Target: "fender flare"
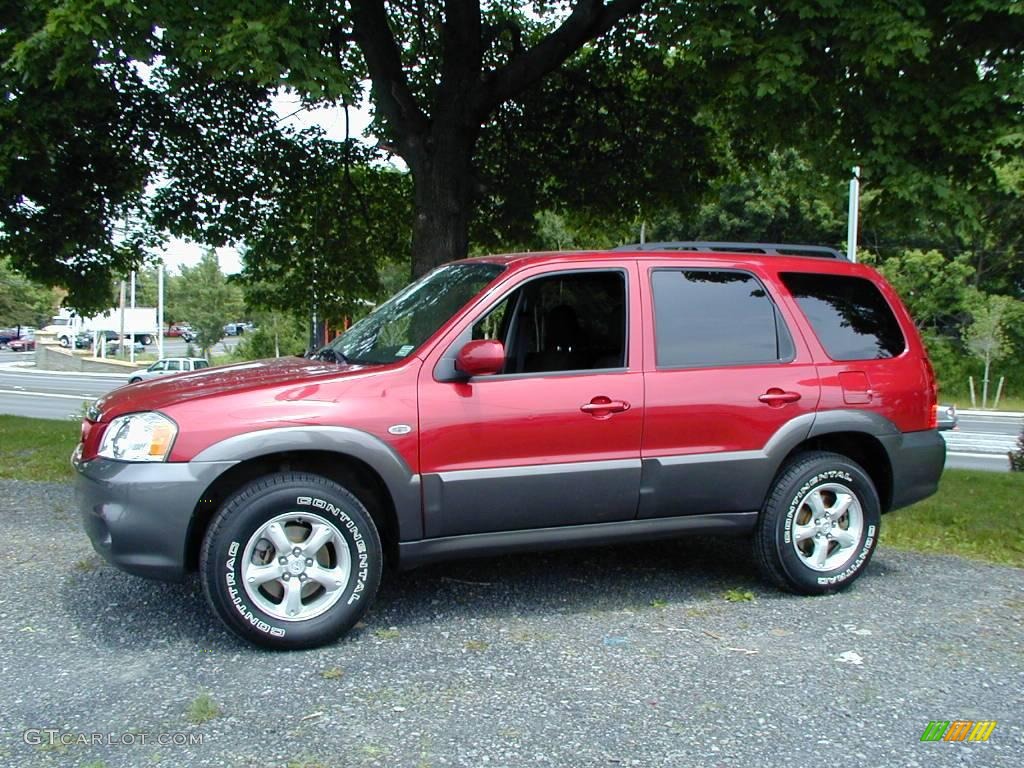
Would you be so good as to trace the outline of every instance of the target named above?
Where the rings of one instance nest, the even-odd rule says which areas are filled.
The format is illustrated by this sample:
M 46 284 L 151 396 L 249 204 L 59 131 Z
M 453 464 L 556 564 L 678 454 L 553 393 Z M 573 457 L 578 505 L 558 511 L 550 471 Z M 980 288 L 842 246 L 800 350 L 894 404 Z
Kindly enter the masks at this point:
M 423 530 L 420 496 L 420 478 L 394 449 L 376 436 L 354 428 L 319 426 L 295 426 L 274 428 L 249 432 L 231 437 L 207 447 L 194 457 L 190 462 L 232 462 L 232 465 L 282 452 L 309 451 L 336 453 L 354 458 L 366 464 L 381 478 L 394 503 L 400 541 L 422 538 Z

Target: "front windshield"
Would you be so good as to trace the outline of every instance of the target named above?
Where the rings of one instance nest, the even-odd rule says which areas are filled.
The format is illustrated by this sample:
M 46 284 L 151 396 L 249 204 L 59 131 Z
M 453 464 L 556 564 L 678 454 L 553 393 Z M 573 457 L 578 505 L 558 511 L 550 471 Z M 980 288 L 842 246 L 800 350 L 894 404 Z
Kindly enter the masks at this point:
M 462 262 L 441 267 L 413 283 L 385 302 L 318 353 L 318 357 L 328 357 L 331 352 L 342 356 L 345 361 L 360 364 L 379 364 L 390 363 L 405 357 L 415 350 L 482 289 L 504 270 L 503 265 L 481 262 Z

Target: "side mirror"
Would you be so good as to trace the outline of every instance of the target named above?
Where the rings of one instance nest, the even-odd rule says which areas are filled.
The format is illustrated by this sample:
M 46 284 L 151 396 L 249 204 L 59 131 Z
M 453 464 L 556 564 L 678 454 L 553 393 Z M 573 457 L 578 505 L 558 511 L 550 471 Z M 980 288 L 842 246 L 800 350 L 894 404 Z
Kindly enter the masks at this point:
M 469 376 L 493 375 L 501 372 L 505 364 L 505 351 L 502 343 L 495 340 L 477 340 L 466 343 L 460 350 L 457 356 L 455 366 L 458 371 Z

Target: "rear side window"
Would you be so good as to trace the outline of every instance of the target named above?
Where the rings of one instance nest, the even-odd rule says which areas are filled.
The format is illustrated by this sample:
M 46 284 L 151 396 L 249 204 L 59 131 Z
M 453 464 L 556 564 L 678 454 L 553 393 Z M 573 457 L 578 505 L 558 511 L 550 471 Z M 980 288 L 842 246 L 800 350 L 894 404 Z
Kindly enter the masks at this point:
M 829 357 L 838 361 L 878 359 L 895 357 L 905 351 L 906 343 L 898 322 L 885 298 L 872 282 L 863 278 L 838 275 L 799 273 L 783 273 L 781 278 L 806 316 Z
M 652 272 L 657 362 L 658 367 L 687 367 L 773 363 L 792 359 L 794 352 L 792 340 L 775 305 L 760 282 L 752 274 L 736 271 L 683 269 L 657 269 Z

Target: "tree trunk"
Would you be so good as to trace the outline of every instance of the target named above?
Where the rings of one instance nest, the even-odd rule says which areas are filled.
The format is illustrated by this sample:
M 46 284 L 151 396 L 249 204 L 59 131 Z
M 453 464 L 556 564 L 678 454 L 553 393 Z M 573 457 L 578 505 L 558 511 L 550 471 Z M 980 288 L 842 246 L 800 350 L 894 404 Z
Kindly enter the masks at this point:
M 410 163 L 414 180 L 414 216 L 412 238 L 412 277 L 417 278 L 443 263 L 468 256 L 470 218 L 474 200 L 474 176 L 472 164 L 473 142 L 470 138 L 457 141 L 448 136 L 444 144 L 433 151 L 424 151 L 422 156 Z

